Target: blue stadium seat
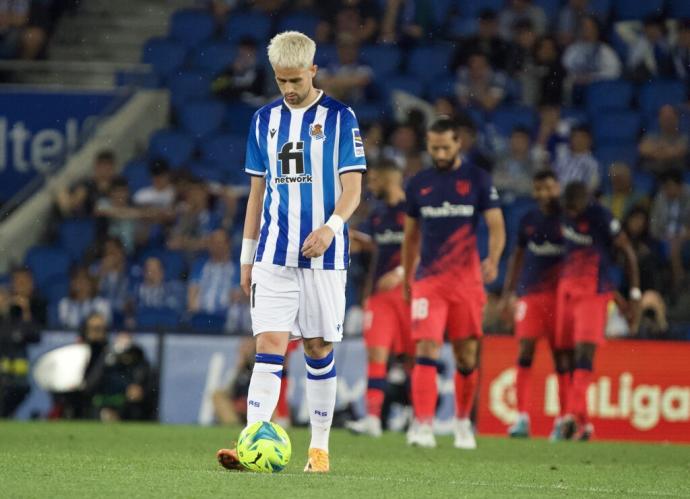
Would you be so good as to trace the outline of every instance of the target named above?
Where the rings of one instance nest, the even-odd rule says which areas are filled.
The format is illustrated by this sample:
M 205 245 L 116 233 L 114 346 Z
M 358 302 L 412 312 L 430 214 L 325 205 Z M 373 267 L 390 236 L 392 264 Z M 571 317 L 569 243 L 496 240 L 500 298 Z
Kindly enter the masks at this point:
M 600 21 L 605 22 L 609 17 L 611 13 L 612 7 L 612 0 L 589 0 L 588 12 L 597 17 Z
M 481 10 L 486 9 L 491 9 L 498 13 L 505 5 L 505 0 L 456 0 L 455 3 L 461 15 L 468 18 L 476 18 Z
M 278 26 L 278 32 L 294 30 L 304 33 L 311 38 L 315 38 L 317 28 L 319 21 L 318 17 L 303 12 L 293 13 L 282 18 Z
M 61 247 L 65 249 L 73 261 L 77 261 L 83 257 L 85 252 L 93 243 L 96 236 L 96 229 L 94 219 L 84 218 L 65 219 L 60 225 L 58 230 L 59 236 L 59 240 Z
M 593 114 L 601 110 L 608 109 L 618 109 L 627 110 L 630 106 L 633 96 L 633 87 L 630 82 L 623 80 L 610 80 L 591 83 L 586 90 L 586 106 L 589 112 Z
M 411 75 L 425 82 L 429 82 L 435 79 L 439 75 L 445 74 L 446 75 L 450 74 L 450 60 L 453 50 L 451 46 L 444 44 L 437 44 L 433 46 L 425 46 L 419 47 L 413 50 L 407 62 L 407 72 Z
M 594 140 L 597 145 L 605 143 L 609 144 L 616 143 L 627 143 L 636 141 L 640 132 L 641 124 L 641 118 L 640 114 L 634 111 L 607 111 L 595 115 L 593 121 L 593 130 Z
M 437 26 L 443 25 L 446 21 L 451 11 L 453 6 L 454 0 L 435 0 L 432 2 L 430 2 L 430 6 L 433 10 L 434 19 Z
M 424 97 L 424 84 L 418 79 L 411 76 L 401 76 L 392 76 L 381 79 L 379 82 L 383 87 L 387 95 L 388 95 L 395 90 L 403 91 L 419 97 Z
M 225 105 L 221 102 L 209 99 L 206 100 L 194 101 L 186 103 L 180 108 L 179 117 L 181 127 L 195 137 L 200 138 L 217 131 L 222 125 L 225 115 Z
M 647 196 L 651 196 L 655 193 L 656 189 L 656 179 L 655 175 L 645 171 L 638 170 L 634 172 L 633 177 L 633 181 L 634 189 L 639 192 L 646 194 Z
M 613 162 L 623 162 L 634 168 L 638 161 L 637 143 L 634 141 L 626 143 L 610 144 L 597 145 L 594 153 L 596 158 L 599 160 L 603 172 L 607 174 L 608 168 Z
M 200 161 L 194 161 L 189 164 L 189 169 L 192 174 L 206 182 L 213 183 L 225 183 L 227 179 L 227 172 L 222 169 L 219 164 Z M 239 169 L 241 165 L 237 165 Z
M 314 62 L 320 67 L 326 68 L 330 65 L 338 61 L 337 49 L 334 44 L 319 44 L 317 47 Z
M 388 116 L 389 110 L 385 102 L 373 102 L 371 103 L 360 103 L 352 106 L 360 124 L 369 124 L 384 120 Z
M 442 97 L 455 97 L 455 89 L 457 81 L 454 77 L 444 77 L 440 77 L 435 79 L 430 83 L 428 91 L 429 97 L 432 101 Z
M 478 20 L 475 18 L 469 18 L 457 16 L 453 16 L 448 24 L 448 35 L 454 38 L 463 38 L 475 35 L 478 30 Z
M 377 76 L 384 76 L 389 74 L 398 72 L 401 64 L 401 53 L 397 46 L 391 45 L 368 45 L 361 48 L 361 61 L 369 65 L 374 69 Z
M 645 116 L 650 119 L 654 119 L 659 108 L 666 104 L 677 105 L 682 104 L 686 98 L 686 89 L 682 82 L 670 80 L 660 80 L 647 83 L 640 88 L 638 95 L 638 99 L 640 107 Z
M 170 96 L 172 105 L 176 109 L 188 100 L 205 98 L 210 94 L 211 86 L 211 79 L 207 73 L 200 71 L 185 71 L 174 75 L 170 78 L 168 86 L 170 90 Z
M 254 38 L 257 42 L 267 41 L 271 33 L 271 18 L 257 12 L 247 12 L 243 13 L 231 14 L 225 26 L 226 38 L 232 42 L 237 42 L 246 37 Z
M 187 52 L 186 48 L 180 42 L 163 38 L 153 38 L 145 43 L 142 52 L 142 62 L 152 65 L 155 72 L 162 77 L 167 77 L 173 73 L 184 64 Z
M 537 116 L 532 108 L 524 106 L 517 106 L 507 107 L 497 108 L 492 115 L 491 120 L 499 133 L 504 136 L 508 136 L 516 126 L 522 126 L 526 127 L 532 132 L 536 129 L 537 123 Z
M 623 20 L 641 20 L 650 15 L 661 15 L 663 12 L 664 4 L 664 0 L 645 0 L 641 1 L 635 0 L 615 0 L 614 7 L 614 19 L 618 21 Z
M 561 0 L 534 0 L 534 5 L 541 7 L 547 16 L 548 22 L 552 25 L 556 22 L 559 12 L 561 5 Z
M 172 168 L 178 168 L 184 165 L 190 158 L 194 149 L 194 140 L 188 135 L 180 131 L 168 129 L 163 129 L 154 133 L 149 142 L 149 155 L 154 158 L 161 158 L 166 160 Z
M 235 45 L 227 42 L 212 42 L 203 45 L 196 50 L 193 55 L 193 65 L 200 70 L 215 75 L 233 63 L 237 53 L 237 49 Z
M 195 47 L 212 37 L 215 30 L 215 21 L 211 13 L 200 9 L 184 9 L 174 12 L 170 21 L 170 37 L 181 42 L 188 47 Z
M 165 273 L 165 278 L 167 281 L 172 280 L 180 280 L 187 271 L 187 265 L 184 253 L 180 251 L 169 250 L 162 248 L 150 248 L 142 251 L 138 261 L 142 266 L 146 259 L 152 257 L 158 258 L 162 262 Z
M 179 326 L 180 318 L 179 312 L 171 308 L 143 307 L 137 310 L 135 320 L 138 328 L 143 329 L 175 328 Z
M 67 276 L 52 279 L 43 287 L 42 296 L 50 303 L 57 303 L 63 298 L 69 295 L 69 280 Z
M 131 86 L 150 89 L 161 87 L 161 81 L 159 76 L 151 71 L 118 70 L 115 75 L 116 81 L 116 86 L 121 87 Z
M 690 19 L 690 3 L 686 0 L 668 0 L 668 9 L 669 17 L 673 18 L 682 19 Z
M 133 193 L 142 188 L 151 185 L 151 179 L 147 163 L 143 160 L 133 160 L 128 162 L 121 173 L 127 180 L 130 192 Z
M 235 133 L 246 134 L 254 114 L 256 111 L 256 107 L 240 102 L 235 102 L 228 105 L 226 109 L 225 120 L 228 131 Z
M 59 280 L 68 280 L 68 274 L 71 263 L 69 253 L 62 248 L 54 246 L 36 246 L 29 249 L 25 259 L 25 264 L 31 269 L 37 288 L 42 291 L 46 290 L 48 285 Z
M 226 323 L 226 314 L 219 314 L 197 313 L 192 316 L 189 324 L 194 331 L 206 333 L 215 333 L 222 334 Z
M 201 156 L 204 161 L 214 163 L 220 165 L 224 169 L 242 168 L 244 161 L 247 136 L 240 134 L 228 134 L 222 133 L 206 137 L 200 144 Z

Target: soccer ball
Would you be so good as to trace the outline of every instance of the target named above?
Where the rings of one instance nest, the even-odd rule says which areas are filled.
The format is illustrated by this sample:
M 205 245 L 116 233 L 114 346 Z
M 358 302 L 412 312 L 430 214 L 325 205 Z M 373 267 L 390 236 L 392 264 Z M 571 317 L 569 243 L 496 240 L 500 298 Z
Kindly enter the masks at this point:
M 281 471 L 288 463 L 291 456 L 291 443 L 288 435 L 282 427 L 274 423 L 259 421 L 245 428 L 240 434 L 237 445 L 237 451 L 240 462 L 244 467 L 251 471 L 272 473 Z

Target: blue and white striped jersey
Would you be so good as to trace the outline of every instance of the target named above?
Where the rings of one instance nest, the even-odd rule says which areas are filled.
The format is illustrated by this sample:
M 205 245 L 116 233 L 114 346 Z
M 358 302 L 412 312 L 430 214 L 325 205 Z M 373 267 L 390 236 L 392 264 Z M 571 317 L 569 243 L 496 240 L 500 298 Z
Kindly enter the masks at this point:
M 313 230 L 322 226 L 331 215 L 341 194 L 340 174 L 353 171 L 366 172 L 364 147 L 358 124 L 352 109 L 322 93 L 315 103 L 308 108 L 292 109 L 281 99 L 263 107 L 255 113 L 249 132 L 245 170 L 249 174 L 266 178 L 262 220 L 255 261 L 272 263 L 280 266 L 320 269 L 346 269 L 349 262 L 349 245 L 347 224 L 338 235 L 322 257 L 310 259 L 303 257 L 300 251 L 305 239 Z

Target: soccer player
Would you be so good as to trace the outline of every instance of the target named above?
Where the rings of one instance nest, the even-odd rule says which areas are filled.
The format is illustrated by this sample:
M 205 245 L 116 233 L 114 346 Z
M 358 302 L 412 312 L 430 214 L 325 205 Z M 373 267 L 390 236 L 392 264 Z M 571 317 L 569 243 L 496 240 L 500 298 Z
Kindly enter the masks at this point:
M 368 355 L 368 385 L 366 394 L 367 416 L 359 421 L 346 422 L 346 426 L 353 432 L 378 437 L 382 432 L 381 414 L 385 396 L 388 360 L 391 353 L 402 354 L 413 353 L 410 335 L 410 319 L 409 304 L 404 300 L 402 292 L 403 272 L 400 263 L 400 252 L 403 236 L 403 226 L 405 215 L 405 193 L 403 187 L 402 171 L 391 160 L 384 160 L 368 171 L 367 178 L 368 189 L 380 202 L 372 211 L 366 224 L 361 229 L 366 235 L 353 231 L 353 237 L 369 237 L 373 245 L 373 256 L 370 281 L 366 287 L 374 290 L 365 303 L 364 338 Z
M 609 277 L 609 271 L 613 262 L 615 250 L 620 250 L 625 256 L 630 293 L 627 313 L 633 332 L 638 322 L 641 293 L 639 287 L 639 271 L 635 253 L 619 222 L 608 210 L 592 199 L 585 183 L 575 182 L 566 186 L 564 194 L 564 204 L 565 216 L 561 227 L 565 243 L 565 258 L 557 293 L 557 318 L 556 349 L 575 349 L 575 367 L 567 404 L 568 414 L 563 418 L 562 435 L 565 439 L 589 440 L 593 433 L 593 427 L 588 419 L 587 402 L 587 391 L 591 381 L 594 358 L 597 346 L 604 341 L 608 305 L 615 289 Z
M 434 448 L 436 444 L 432 428 L 438 394 L 437 381 L 437 365 L 446 330 L 456 358 L 455 389 L 456 397 L 455 448 L 474 449 L 476 444 L 469 417 L 477 388 L 478 374 L 477 369 L 479 340 L 482 335 L 482 312 L 486 299 L 483 284 L 496 280 L 499 260 L 505 244 L 505 228 L 498 195 L 489 174 L 460 156 L 461 142 L 458 137 L 456 122 L 447 118 L 440 118 L 432 124 L 427 133 L 427 148 L 435 167 L 419 173 L 409 181 L 406 192 L 407 203 L 402 254 L 405 294 L 411 300 L 412 336 L 416 343 L 416 359 L 412 374 L 412 399 L 415 419 L 406 435 L 408 444 Z M 484 217 L 489 230 L 488 256 L 481 263 L 477 247 L 476 230 L 480 215 Z M 414 268 L 418 258 L 419 262 L 415 275 Z
M 356 118 L 352 110 L 313 87 L 317 68 L 313 63 L 316 47 L 314 41 L 300 32 L 283 32 L 273 38 L 268 47 L 268 56 L 283 98 L 264 106 L 255 113 L 250 126 L 245 171 L 252 176 L 243 236 L 241 259 L 241 287 L 250 296 L 253 333 L 256 337 L 256 356 L 248 394 L 247 423 L 270 420 L 278 402 L 285 353 L 291 336 L 303 338 L 307 373 L 306 392 L 312 433 L 305 472 L 329 472 L 328 444 L 336 397 L 336 373 L 333 344 L 342 340 L 345 306 L 346 269 L 349 261 L 349 243 L 346 223 L 360 202 L 362 174 L 366 169 L 364 149 Z M 220 449 L 217 459 L 226 467 L 239 468 L 235 450 Z
M 508 430 L 511 437 L 528 437 L 530 432 L 529 405 L 531 370 L 536 344 L 540 338 L 545 338 L 553 352 L 555 369 L 558 375 L 561 416 L 565 415 L 565 407 L 572 368 L 572 350 L 554 350 L 556 326 L 556 293 L 563 257 L 564 247 L 561 229 L 560 185 L 554 173 L 548 169 L 536 174 L 533 179 L 533 194 L 538 206 L 525 214 L 519 224 L 517 245 L 512 255 L 504 286 L 501 308 L 510 309 L 515 304 L 513 318 L 515 326 L 515 335 L 519 343 L 516 383 L 517 403 L 519 414 L 517 422 Z M 560 416 L 554 423 L 553 439 L 560 437 Z

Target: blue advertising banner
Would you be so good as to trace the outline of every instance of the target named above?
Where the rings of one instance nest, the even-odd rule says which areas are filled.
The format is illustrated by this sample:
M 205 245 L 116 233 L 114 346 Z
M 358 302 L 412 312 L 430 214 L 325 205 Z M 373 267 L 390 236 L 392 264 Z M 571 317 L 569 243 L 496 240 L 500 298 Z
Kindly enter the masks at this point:
M 77 91 L 73 92 L 38 90 L 4 90 L 0 92 L 0 202 L 4 202 L 17 192 L 39 173 L 47 171 L 55 161 L 75 151 L 79 144 L 79 138 L 90 119 L 100 115 L 113 100 L 115 95 L 112 91 Z

